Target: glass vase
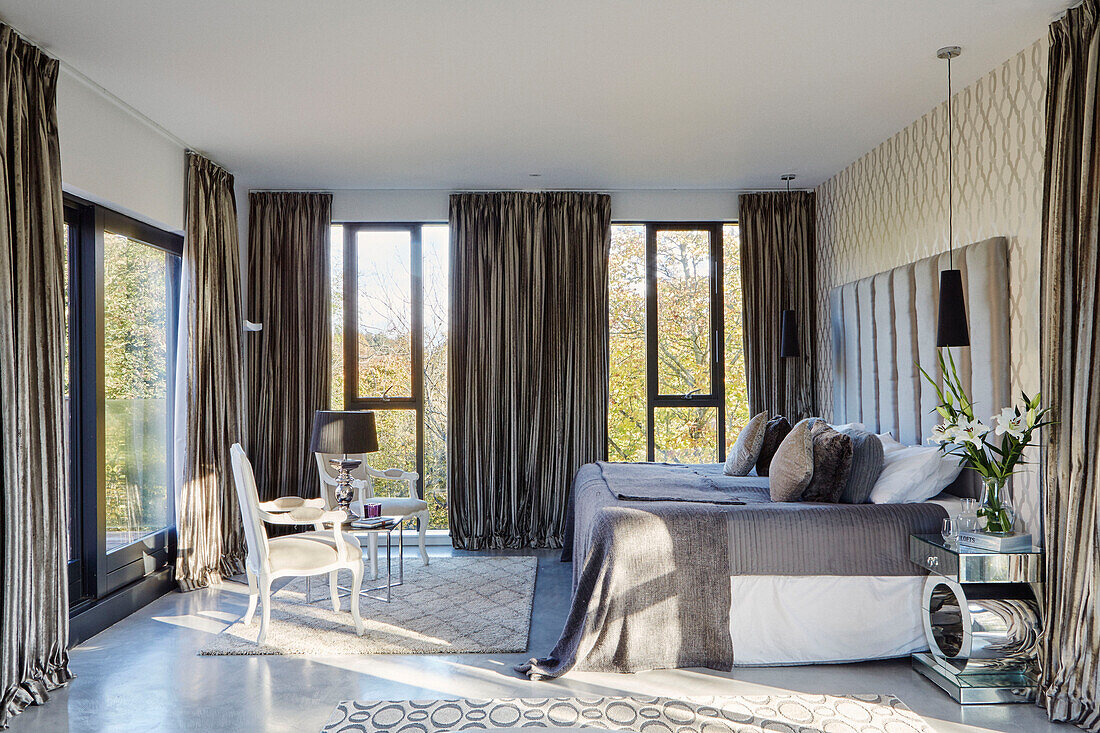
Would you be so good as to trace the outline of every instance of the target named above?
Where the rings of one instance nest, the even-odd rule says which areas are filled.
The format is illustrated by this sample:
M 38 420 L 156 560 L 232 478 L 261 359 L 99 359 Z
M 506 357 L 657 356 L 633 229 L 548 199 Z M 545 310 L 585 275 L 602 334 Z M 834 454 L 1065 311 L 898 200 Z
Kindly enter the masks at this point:
M 997 535 L 1007 535 L 1013 532 L 1016 516 L 1012 501 L 1011 493 L 1007 478 L 995 478 L 983 477 L 983 487 L 980 502 L 977 512 L 979 525 L 983 531 Z

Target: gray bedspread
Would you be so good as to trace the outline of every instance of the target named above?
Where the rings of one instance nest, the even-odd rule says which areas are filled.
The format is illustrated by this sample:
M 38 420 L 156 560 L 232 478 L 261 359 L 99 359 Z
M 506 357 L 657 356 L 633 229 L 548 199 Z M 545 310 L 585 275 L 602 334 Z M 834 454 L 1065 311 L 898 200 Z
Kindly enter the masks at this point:
M 733 666 L 733 650 L 729 633 L 730 575 L 914 575 L 922 572 L 907 559 L 909 533 L 935 533 L 946 511 L 937 504 L 857 505 L 770 502 L 765 478 L 722 476 L 720 465 L 677 467 L 654 464 L 586 464 L 574 478 L 573 600 L 560 640 L 548 656 L 516 667 L 534 679 L 559 676 L 569 670 L 631 672 L 662 668 L 699 667 L 727 670 Z M 705 500 L 706 491 L 714 491 L 716 503 Z

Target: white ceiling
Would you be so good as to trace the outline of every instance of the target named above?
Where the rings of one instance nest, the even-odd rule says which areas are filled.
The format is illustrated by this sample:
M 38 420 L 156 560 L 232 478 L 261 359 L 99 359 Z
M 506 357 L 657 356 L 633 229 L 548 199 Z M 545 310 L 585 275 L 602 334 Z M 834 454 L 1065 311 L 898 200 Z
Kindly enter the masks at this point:
M 957 44 L 965 49 L 953 68 L 959 89 L 1043 36 L 1052 17 L 1073 3 L 1061 0 L 537 0 L 0 0 L 0 17 L 170 132 L 219 161 L 255 188 L 450 188 L 739 189 L 777 186 L 780 173 L 794 171 L 802 187 L 817 184 L 936 105 L 945 92 L 945 65 L 933 55 L 938 46 Z

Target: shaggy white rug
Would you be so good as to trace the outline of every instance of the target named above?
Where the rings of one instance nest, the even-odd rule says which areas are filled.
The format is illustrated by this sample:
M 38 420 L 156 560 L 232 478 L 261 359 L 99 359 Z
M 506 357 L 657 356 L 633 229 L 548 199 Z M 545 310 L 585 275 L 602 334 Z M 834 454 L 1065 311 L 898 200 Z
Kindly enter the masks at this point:
M 393 733 L 427 733 L 467 729 L 556 728 L 585 728 L 652 733 L 934 733 L 923 720 L 892 695 L 845 695 L 773 694 L 672 699 L 660 697 L 598 697 L 434 700 L 410 701 L 346 701 L 339 704 L 321 733 L 361 733 L 365 731 L 387 731 Z
M 341 612 L 333 612 L 329 599 L 327 576 L 315 576 L 311 585 L 311 604 L 305 602 L 305 579 L 296 579 L 273 596 L 270 626 L 265 645 L 257 647 L 260 611 L 248 627 L 237 620 L 198 652 L 202 655 L 317 655 L 498 653 L 527 651 L 537 558 L 525 556 L 437 558 L 424 568 L 418 557 L 406 558 L 404 584 L 393 589 L 391 603 L 363 597 L 360 607 L 367 633 L 356 637 L 347 596 L 341 599 Z M 341 583 L 350 585 L 350 572 L 341 571 Z M 364 585 L 385 581 L 383 572 L 377 582 L 364 578 Z

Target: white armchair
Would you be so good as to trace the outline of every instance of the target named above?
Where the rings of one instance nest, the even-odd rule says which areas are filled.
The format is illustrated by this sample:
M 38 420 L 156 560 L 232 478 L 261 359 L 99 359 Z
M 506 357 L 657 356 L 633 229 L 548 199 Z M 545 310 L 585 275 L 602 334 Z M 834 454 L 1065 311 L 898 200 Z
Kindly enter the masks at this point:
M 429 559 L 426 549 L 426 533 L 429 521 L 428 504 L 417 496 L 416 485 L 419 477 L 417 473 L 394 469 L 377 470 L 368 465 L 365 455 L 348 455 L 349 458 L 363 459 L 360 466 L 352 470 L 352 486 L 356 489 L 358 497 L 351 505 L 351 510 L 362 517 L 365 513 L 363 505 L 369 501 L 380 503 L 382 516 L 397 517 L 402 521 L 415 518 L 419 520 L 418 544 L 423 565 L 429 565 Z M 335 507 L 336 472 L 330 467 L 329 460 L 344 456 L 316 453 L 315 457 L 318 466 L 325 506 L 329 508 Z M 407 497 L 374 497 L 374 479 L 386 479 L 405 482 Z M 377 533 L 371 532 L 368 537 L 371 577 L 377 579 L 378 540 Z
M 246 571 L 249 587 L 249 604 L 243 622 L 251 625 L 258 603 L 262 600 L 261 625 L 257 643 L 261 645 L 265 642 L 270 618 L 271 582 L 280 577 L 297 577 L 328 574 L 334 611 L 339 611 L 340 603 L 336 587 L 338 570 L 347 568 L 352 574 L 351 613 L 357 634 L 361 636 L 365 631 L 359 608 L 359 593 L 363 578 L 362 548 L 355 536 L 341 531 L 344 512 L 324 510 L 320 500 L 297 500 L 291 496 L 260 504 L 252 465 L 240 444 L 231 446 L 231 460 L 235 486 L 242 514 L 247 546 Z M 314 524 L 314 531 L 268 539 L 263 521 L 276 524 Z M 333 526 L 329 531 L 321 528 L 326 524 Z

